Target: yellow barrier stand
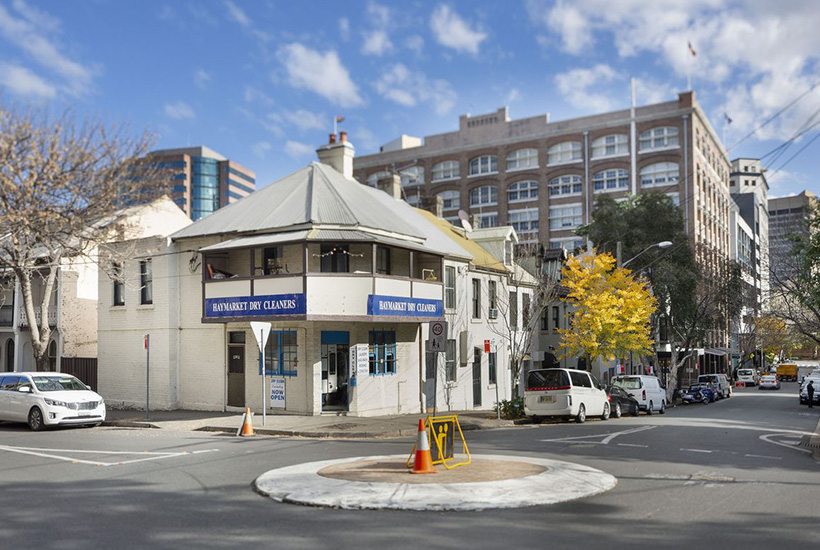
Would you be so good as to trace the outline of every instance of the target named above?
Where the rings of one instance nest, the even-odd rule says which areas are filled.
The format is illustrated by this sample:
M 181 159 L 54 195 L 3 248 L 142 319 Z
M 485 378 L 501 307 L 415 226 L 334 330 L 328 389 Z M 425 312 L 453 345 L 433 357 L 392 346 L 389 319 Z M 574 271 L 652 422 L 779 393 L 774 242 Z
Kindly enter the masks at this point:
M 427 417 L 424 423 L 428 433 L 433 460 L 433 464 L 441 464 L 448 470 L 471 463 L 471 456 L 465 439 L 456 415 Z M 455 441 L 457 436 L 460 440 L 462 445 L 461 454 L 467 455 L 466 461 L 455 463 Z M 411 469 L 415 454 L 416 446 L 415 444 L 406 463 L 407 467 Z

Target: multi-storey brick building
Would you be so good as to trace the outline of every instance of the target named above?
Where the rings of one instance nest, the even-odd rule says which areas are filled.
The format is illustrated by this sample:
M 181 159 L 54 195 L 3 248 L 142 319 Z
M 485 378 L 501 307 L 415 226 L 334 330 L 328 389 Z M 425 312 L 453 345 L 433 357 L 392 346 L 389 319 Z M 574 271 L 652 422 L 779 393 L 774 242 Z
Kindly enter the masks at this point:
M 171 197 L 189 217 L 195 221 L 211 214 L 219 208 L 235 202 L 255 191 L 255 173 L 205 146 L 192 147 L 160 150 L 150 153 L 151 157 L 159 160 L 163 166 L 173 172 L 173 182 L 171 190 Z

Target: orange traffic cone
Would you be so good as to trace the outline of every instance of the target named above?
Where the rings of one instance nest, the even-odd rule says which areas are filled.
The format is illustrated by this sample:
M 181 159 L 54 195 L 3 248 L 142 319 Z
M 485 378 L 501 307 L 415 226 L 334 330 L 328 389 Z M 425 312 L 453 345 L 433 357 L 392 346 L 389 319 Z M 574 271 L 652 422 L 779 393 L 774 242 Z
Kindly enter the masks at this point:
M 412 474 L 425 474 L 436 473 L 433 464 L 427 433 L 424 427 L 424 422 L 420 418 L 418 430 L 418 438 L 416 446 L 416 452 L 413 465 Z
M 239 435 L 244 436 L 254 436 L 255 434 L 253 427 L 252 420 L 252 414 L 250 408 L 246 408 L 245 414 L 244 412 L 243 417 L 243 424 Z

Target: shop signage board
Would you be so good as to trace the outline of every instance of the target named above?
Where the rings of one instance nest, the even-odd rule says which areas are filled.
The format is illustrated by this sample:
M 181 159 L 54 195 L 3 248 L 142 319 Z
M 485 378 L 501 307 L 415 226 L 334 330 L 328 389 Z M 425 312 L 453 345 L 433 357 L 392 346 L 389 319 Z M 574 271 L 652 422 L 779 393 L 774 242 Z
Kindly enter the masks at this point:
M 285 378 L 277 377 L 270 377 L 270 407 L 274 408 L 285 409 L 285 389 L 286 385 Z
M 443 300 L 377 295 L 368 295 L 367 315 L 378 316 L 415 317 L 434 317 L 438 318 L 443 316 Z
M 243 317 L 264 317 L 280 315 L 295 315 L 306 314 L 306 294 L 281 294 L 279 295 L 245 296 L 234 297 L 214 298 L 205 299 L 204 318 Z

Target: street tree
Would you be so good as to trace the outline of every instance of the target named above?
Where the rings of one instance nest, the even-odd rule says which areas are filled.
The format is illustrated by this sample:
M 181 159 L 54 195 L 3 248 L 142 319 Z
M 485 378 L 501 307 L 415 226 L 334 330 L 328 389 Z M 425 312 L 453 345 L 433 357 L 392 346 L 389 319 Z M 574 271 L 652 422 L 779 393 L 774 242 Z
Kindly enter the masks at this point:
M 653 344 L 650 327 L 650 319 L 657 306 L 645 280 L 634 277 L 630 270 L 616 265 L 616 259 L 608 253 L 598 254 L 594 253 L 570 257 L 562 273 L 562 284 L 567 290 L 567 302 L 574 307 L 571 326 L 559 331 L 562 337 L 561 346 L 565 356 L 584 355 L 588 365 L 599 355 L 605 360 L 623 357 L 630 352 L 647 353 Z
M 151 147 L 148 134 L 133 138 L 124 127 L 108 127 L 96 121 L 77 123 L 69 111 L 55 118 L 41 111 L 12 109 L 0 104 L 0 226 L 3 232 L 0 242 L 0 266 L 5 272 L 4 285 L 19 284 L 23 307 L 30 328 L 33 357 L 38 370 L 48 370 L 47 349 L 52 332 L 47 313 L 52 302 L 59 269 L 66 262 L 97 262 L 99 246 L 127 230 L 118 214 L 122 206 L 150 201 L 168 190 L 167 174 L 156 164 L 141 160 Z

